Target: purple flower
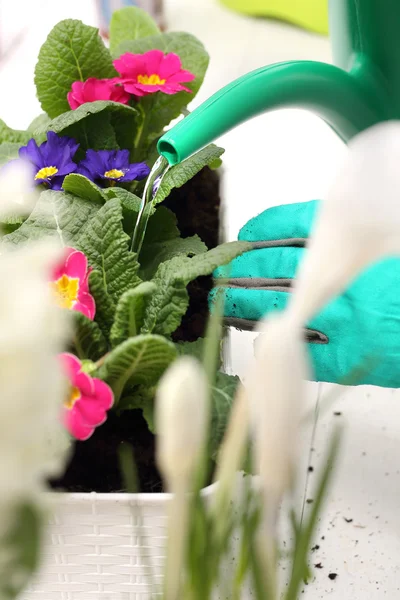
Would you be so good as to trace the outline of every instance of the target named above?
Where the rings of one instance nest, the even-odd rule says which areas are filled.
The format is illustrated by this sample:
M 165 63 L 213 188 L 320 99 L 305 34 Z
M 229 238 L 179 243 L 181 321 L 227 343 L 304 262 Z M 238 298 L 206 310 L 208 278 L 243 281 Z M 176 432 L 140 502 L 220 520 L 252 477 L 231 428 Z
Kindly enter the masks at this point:
M 79 164 L 77 172 L 85 176 L 89 179 L 97 183 L 102 180 L 110 182 L 113 186 L 117 182 L 128 182 L 143 179 L 148 176 L 150 169 L 145 163 L 129 163 L 129 150 L 103 150 L 97 151 L 91 150 L 87 150 L 85 158 Z
M 78 165 L 72 160 L 79 146 L 74 139 L 67 137 L 59 137 L 55 132 L 49 131 L 47 134 L 47 141 L 38 146 L 35 140 L 31 139 L 27 144 L 19 149 L 19 158 L 32 165 L 32 171 L 35 185 L 44 184 L 54 190 L 61 190 L 64 178 L 68 174 L 74 172 Z

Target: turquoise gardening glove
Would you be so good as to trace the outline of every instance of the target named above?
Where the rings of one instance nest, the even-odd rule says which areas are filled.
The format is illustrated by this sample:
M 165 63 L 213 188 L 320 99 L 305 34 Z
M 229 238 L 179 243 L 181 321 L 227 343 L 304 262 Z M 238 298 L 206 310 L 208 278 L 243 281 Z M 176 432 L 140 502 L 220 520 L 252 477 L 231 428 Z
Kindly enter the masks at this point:
M 400 387 L 400 258 L 388 258 L 368 268 L 343 294 L 332 301 L 307 326 L 306 335 L 316 381 L 353 384 L 367 384 L 395 388 Z M 285 307 L 290 296 L 290 289 L 299 264 L 307 250 L 305 246 L 312 227 L 319 202 L 314 201 L 270 208 L 247 223 L 240 232 L 239 239 L 254 242 L 255 249 L 235 259 L 230 265 L 220 268 L 215 272 L 217 289 L 223 287 L 226 293 L 224 314 L 226 324 L 249 331 L 256 327 L 256 322 L 267 314 Z

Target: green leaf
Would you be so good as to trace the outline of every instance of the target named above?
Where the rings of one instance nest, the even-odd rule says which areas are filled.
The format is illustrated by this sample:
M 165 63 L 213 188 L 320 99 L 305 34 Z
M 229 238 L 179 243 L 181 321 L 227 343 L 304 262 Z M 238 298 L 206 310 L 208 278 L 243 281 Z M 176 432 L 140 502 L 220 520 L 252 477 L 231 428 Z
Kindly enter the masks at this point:
M 3 235 L 9 234 L 13 232 L 19 228 L 23 224 L 27 217 L 16 214 L 13 215 L 9 215 L 5 216 L 0 219 L 0 230 Z
M 63 183 L 63 188 L 65 192 L 69 192 L 79 197 L 103 205 L 106 199 L 102 192 L 102 190 L 94 183 L 81 174 L 72 173 L 72 174 L 66 176 Z
M 129 106 L 115 102 L 98 100 L 98 101 L 83 104 L 75 110 L 66 112 L 51 121 L 49 129 L 60 135 L 69 136 L 80 142 L 82 149 L 118 149 L 119 145 L 117 135 L 121 135 L 125 138 L 129 134 L 129 139 L 134 140 L 134 124 L 136 116 L 136 110 Z
M 2 550 L 2 559 L 0 563 L 0 599 L 5 600 L 15 600 L 29 583 L 33 575 L 39 567 L 42 536 L 43 516 L 39 508 L 32 503 L 17 503 L 13 509 L 13 513 L 8 523 L 8 531 L 3 533 L 0 541 Z
M 155 385 L 166 369 L 176 357 L 176 350 L 174 344 L 161 336 L 153 335 L 140 335 L 129 339 L 118 346 L 107 355 L 103 364 L 99 371 L 99 376 L 109 384 L 114 392 L 116 403 L 118 401 L 126 385 Z
M 122 222 L 122 208 L 119 199 L 112 199 L 105 204 L 88 224 L 84 234 L 79 240 L 78 246 L 87 256 L 90 265 L 101 273 L 104 286 L 114 302 L 117 303 L 121 295 L 129 289 L 138 285 L 141 281 L 137 274 L 139 266 L 136 255 L 129 251 L 130 237 L 123 231 Z
M 111 329 L 110 338 L 112 346 L 114 347 L 131 337 L 138 334 L 142 326 L 144 315 L 146 305 L 151 295 L 155 292 L 156 288 L 155 284 L 148 282 L 143 282 L 135 288 L 129 290 L 122 295 L 117 306 L 113 325 Z
M 6 142 L 19 144 L 20 146 L 24 145 L 32 138 L 32 134 L 30 132 L 26 131 L 19 130 L 15 130 L 7 126 L 5 122 L 0 119 L 0 143 L 2 144 Z
M 207 248 L 199 236 L 195 235 L 187 238 L 177 238 L 156 243 L 151 246 L 147 245 L 143 247 L 140 256 L 141 267 L 140 274 L 143 279 L 151 279 L 154 275 L 159 265 L 164 262 L 178 256 L 194 256 L 206 252 Z
M 204 342 L 204 338 L 199 338 L 193 342 L 182 342 L 175 344 L 178 354 L 178 356 L 191 356 L 198 359 L 200 363 L 202 362 Z
M 207 251 L 207 247 L 197 235 L 186 238 L 181 238 L 179 232 L 176 215 L 170 210 L 162 206 L 157 208 L 149 220 L 143 245 L 140 255 L 140 263 L 141 267 L 140 274 L 143 279 L 151 279 L 154 275 L 160 263 L 180 255 L 189 256 L 193 256 Z
M 157 386 L 147 386 L 141 385 L 136 388 L 133 395 L 128 395 L 122 398 L 118 406 L 119 411 L 138 409 L 141 409 L 150 431 L 155 434 L 154 411 L 154 400 Z
M 38 201 L 30 216 L 19 229 L 3 238 L 3 243 L 10 244 L 17 244 L 50 236 L 58 238 L 63 246 L 70 246 L 75 247 L 78 239 L 88 225 L 88 221 L 94 216 L 99 209 L 97 205 L 90 201 L 79 198 L 70 194 L 57 191 L 48 190 L 41 193 Z
M 42 113 L 32 121 L 27 130 L 32 134 L 33 137 L 39 144 L 46 140 L 46 133 L 49 127 L 51 120 L 49 116 L 45 113 Z
M 132 238 L 134 229 L 137 219 L 141 203 L 141 199 L 134 194 L 123 188 L 115 187 L 111 187 L 104 190 L 103 192 L 107 200 L 114 198 L 118 198 L 121 203 L 123 211 L 123 227 L 125 232 Z
M 119 199 L 123 208 L 131 212 L 138 213 L 140 208 L 141 202 L 141 198 L 123 188 L 117 187 L 110 187 L 102 191 L 104 197 L 108 200 L 115 198 Z
M 196 78 L 191 82 L 184 85 L 190 89 L 192 93 L 180 92 L 171 96 L 160 92 L 154 93 L 140 99 L 140 107 L 146 116 L 142 131 L 137 146 L 147 148 L 149 142 L 162 132 L 169 123 L 180 115 L 183 109 L 196 95 L 203 81 L 208 66 L 209 58 L 204 46 L 193 36 L 187 33 L 175 32 L 146 37 L 138 40 L 122 42 L 113 52 L 113 56 L 117 57 L 126 52 L 131 52 L 135 54 L 141 54 L 154 49 L 159 49 L 166 53 L 177 53 L 181 59 L 183 69 L 187 70 L 194 74 Z
M 149 219 L 144 240 L 143 246 L 146 245 L 150 247 L 161 240 L 165 241 L 177 238 L 180 234 L 177 224 L 177 218 L 174 212 L 164 206 L 160 206 L 155 209 L 153 214 Z
M 159 34 L 160 31 L 156 24 L 147 12 L 137 7 L 126 7 L 113 13 L 110 25 L 110 50 L 112 52 L 123 42 Z
M 21 143 L 11 142 L 0 143 L 0 165 L 4 164 L 18 157 L 18 151 L 21 146 Z
M 199 276 L 211 274 L 216 267 L 227 263 L 244 252 L 252 249 L 252 244 L 245 242 L 231 242 L 219 246 L 209 251 L 190 258 L 179 256 L 160 264 L 158 269 L 152 281 L 156 284 L 157 290 L 151 298 L 146 310 L 144 324 L 142 329 L 143 333 L 157 333 L 163 335 L 169 335 L 178 327 L 188 307 L 188 297 L 186 285 L 191 281 Z
M 230 412 L 237 388 L 240 382 L 239 377 L 229 375 L 220 371 L 217 372 L 214 384 L 211 388 L 212 420 L 210 429 L 209 450 L 209 454 L 211 458 L 215 459 L 226 429 L 229 418 Z
M 35 82 L 37 90 L 37 95 L 43 109 L 52 118 L 56 117 L 69 110 L 67 95 L 74 81 L 85 81 L 88 77 L 103 78 L 112 78 L 116 74 L 112 64 L 112 60 L 100 37 L 96 28 L 84 25 L 81 21 L 68 19 L 60 22 L 52 29 L 46 41 L 41 48 L 35 70 Z
M 28 127 L 28 131 L 32 133 L 39 132 L 43 133 L 41 132 L 47 131 L 47 129 L 51 121 L 51 119 L 47 113 L 41 113 L 41 114 L 34 118 L 33 120 Z
M 94 269 L 89 276 L 89 286 L 90 292 L 94 298 L 96 306 L 96 311 L 95 320 L 98 324 L 106 339 L 109 340 L 110 332 L 114 320 L 115 310 L 115 304 L 106 290 L 103 281 L 102 273 Z
M 97 322 L 89 320 L 86 316 L 79 312 L 73 311 L 74 329 L 74 334 L 73 341 L 78 355 L 80 359 L 88 359 L 95 361 L 101 357 L 108 351 L 107 342 Z
M 191 179 L 205 167 L 210 165 L 224 153 L 225 150 L 213 144 L 211 144 L 198 152 L 186 160 L 169 169 L 163 178 L 161 184 L 153 201 L 156 204 L 162 202 L 171 192 L 173 188 L 180 188 Z

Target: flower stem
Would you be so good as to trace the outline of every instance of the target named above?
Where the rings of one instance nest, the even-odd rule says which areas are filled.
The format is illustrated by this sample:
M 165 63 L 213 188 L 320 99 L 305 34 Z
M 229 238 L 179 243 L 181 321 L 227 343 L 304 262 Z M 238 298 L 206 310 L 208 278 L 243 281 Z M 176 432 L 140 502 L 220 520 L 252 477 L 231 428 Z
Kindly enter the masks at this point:
M 143 107 L 141 101 L 140 103 L 140 99 L 137 104 L 137 109 L 140 114 L 141 120 L 140 118 L 140 123 L 137 130 L 134 142 L 134 148 L 135 160 L 137 160 L 137 153 L 140 148 L 143 133 L 146 120 L 146 114 Z

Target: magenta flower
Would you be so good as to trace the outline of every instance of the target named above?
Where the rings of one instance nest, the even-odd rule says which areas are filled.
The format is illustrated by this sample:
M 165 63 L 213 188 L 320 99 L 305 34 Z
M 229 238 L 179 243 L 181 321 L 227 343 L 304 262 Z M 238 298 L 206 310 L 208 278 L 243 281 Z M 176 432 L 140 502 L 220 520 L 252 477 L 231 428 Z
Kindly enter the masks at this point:
M 92 102 L 98 100 L 107 100 L 127 104 L 130 98 L 130 96 L 123 88 L 118 79 L 102 79 L 90 78 L 85 81 L 77 81 L 73 83 L 70 91 L 67 96 L 68 102 L 72 110 L 74 110 L 83 104 L 88 102 Z
M 61 263 L 56 266 L 52 274 L 50 284 L 56 303 L 62 308 L 78 311 L 82 313 L 91 320 L 93 320 L 96 312 L 95 302 L 89 291 L 88 278 L 92 269 L 88 268 L 88 263 L 85 254 L 72 248 L 66 248 L 64 256 Z
M 152 50 L 142 54 L 125 53 L 113 63 L 116 69 L 121 74 L 120 82 L 124 86 L 125 91 L 138 97 L 145 96 L 155 92 L 160 91 L 166 94 L 174 94 L 182 91 L 191 92 L 191 90 L 181 84 L 192 81 L 195 77 L 191 72 L 181 69 L 181 61 L 178 55 L 173 53 L 165 54 L 160 50 Z
M 82 371 L 82 365 L 78 358 L 71 354 L 67 353 L 60 354 L 61 363 L 69 383 L 68 393 L 64 402 L 63 411 L 63 421 L 66 428 L 72 436 L 81 441 L 87 440 L 93 433 L 96 427 L 104 423 L 107 418 L 106 412 L 113 406 L 113 393 L 110 387 L 101 380 L 97 378 L 93 378 L 86 373 Z

